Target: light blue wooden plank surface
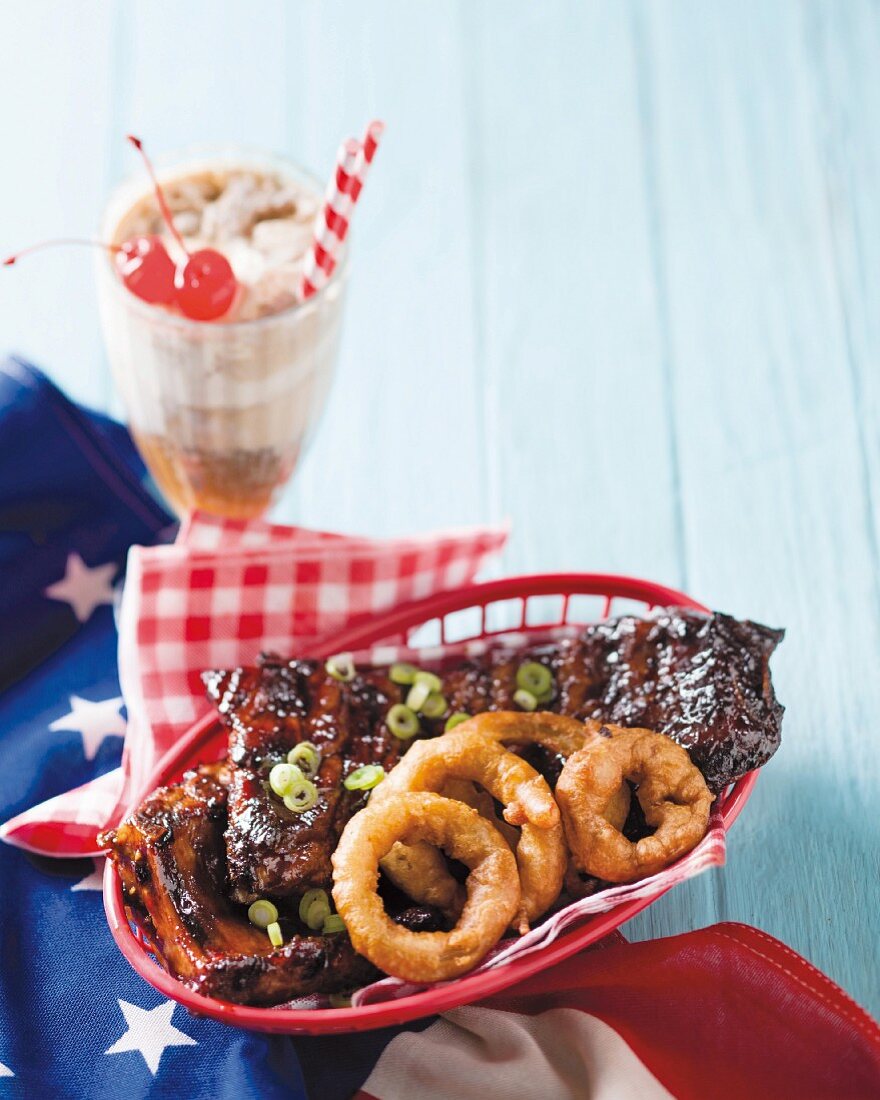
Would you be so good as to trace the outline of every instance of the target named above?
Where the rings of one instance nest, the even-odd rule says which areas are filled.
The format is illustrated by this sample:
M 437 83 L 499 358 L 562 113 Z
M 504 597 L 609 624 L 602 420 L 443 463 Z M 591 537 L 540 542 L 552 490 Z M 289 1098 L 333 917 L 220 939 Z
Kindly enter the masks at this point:
M 880 9 L 871 2 L 600 4 L 571 2 L 299 3 L 54 3 L 0 4 L 0 251 L 49 235 L 91 231 L 108 187 L 131 165 L 121 134 L 137 129 L 155 150 L 228 139 L 276 148 L 326 173 L 339 138 L 379 113 L 390 126 L 357 218 L 346 338 L 335 388 L 321 432 L 281 507 L 285 519 L 377 533 L 510 517 L 515 531 L 501 566 L 507 571 L 571 567 L 636 573 L 683 586 L 714 606 L 789 627 L 774 667 L 780 695 L 789 706 L 783 744 L 731 838 L 729 866 L 670 894 L 627 928 L 631 936 L 663 935 L 726 918 L 754 922 L 807 955 L 875 1013 L 880 1011 L 877 933 L 880 898 L 880 828 L 877 824 L 880 627 Z M 59 252 L 1 276 L 0 342 L 41 362 L 77 397 L 112 408 L 87 258 Z

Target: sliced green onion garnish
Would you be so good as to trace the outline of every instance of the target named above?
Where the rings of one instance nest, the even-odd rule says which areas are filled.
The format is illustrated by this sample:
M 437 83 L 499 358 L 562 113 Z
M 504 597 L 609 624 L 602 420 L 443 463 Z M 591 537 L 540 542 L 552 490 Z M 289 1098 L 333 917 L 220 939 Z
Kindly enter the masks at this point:
M 351 653 L 342 653 L 328 658 L 325 664 L 325 671 L 333 678 L 342 682 L 349 682 L 354 679 L 356 671 L 352 655 Z
M 536 697 L 538 704 L 545 704 L 549 702 L 554 698 L 555 690 L 552 684 L 549 689 Z
M 402 740 L 410 739 L 419 732 L 420 726 L 418 718 L 414 711 L 404 704 L 397 704 L 390 708 L 386 717 L 386 724 L 393 735 Z
M 431 692 L 438 692 L 442 691 L 442 681 L 436 674 L 425 671 L 417 671 L 414 682 L 417 684 L 426 684 Z
M 524 689 L 519 689 L 514 693 L 513 698 L 514 702 L 522 709 L 526 711 L 533 711 L 537 708 L 538 700 L 532 692 Z
M 282 946 L 284 941 L 279 923 L 276 921 L 269 924 L 266 929 L 270 941 L 274 947 L 278 947 Z
M 346 928 L 344 921 L 338 914 L 330 913 L 324 920 L 321 930 L 323 934 L 329 934 L 343 932 Z
M 272 902 L 265 899 L 259 899 L 250 905 L 248 912 L 248 918 L 250 922 L 258 928 L 265 930 L 272 924 L 278 921 L 278 911 L 276 907 Z
M 318 798 L 318 789 L 313 782 L 304 777 L 293 782 L 283 800 L 287 809 L 295 813 L 302 813 L 316 805 Z
M 349 791 L 362 790 L 370 790 L 379 784 L 385 777 L 385 773 L 382 767 L 371 763 L 358 768 L 343 780 L 343 786 Z
M 444 732 L 448 732 L 452 730 L 457 726 L 468 720 L 471 716 L 464 712 L 455 712 L 447 719 L 444 728 Z
M 294 783 L 305 778 L 300 768 L 290 763 L 279 763 L 273 766 L 269 774 L 269 784 L 274 793 L 283 798 L 292 790 Z
M 332 993 L 328 995 L 328 1000 L 331 1007 L 336 1008 L 346 1008 L 351 1006 L 351 995 L 347 993 Z
M 317 931 L 321 929 L 325 921 L 331 914 L 331 910 L 328 900 L 318 898 L 309 907 L 306 913 L 305 920 L 306 925 L 313 931 Z
M 448 708 L 448 704 L 446 698 L 441 694 L 436 692 L 432 692 L 421 708 L 421 713 L 426 717 L 431 719 L 438 718 L 445 714 Z
M 289 764 L 297 766 L 305 777 L 312 778 L 316 775 L 319 769 L 321 760 L 321 753 L 313 743 L 305 741 L 298 744 L 288 753 L 287 760 Z
M 389 672 L 389 676 L 392 681 L 399 685 L 409 685 L 413 684 L 419 671 L 417 667 L 409 663 L 403 662 L 399 662 L 392 665 Z
M 428 684 L 416 682 L 410 689 L 406 698 L 406 705 L 411 711 L 416 712 L 421 711 L 425 704 L 431 693 L 431 689 Z
M 300 901 L 299 908 L 299 918 L 305 922 L 308 911 L 311 905 L 317 900 L 322 900 L 327 906 L 329 911 L 329 898 L 327 893 L 323 889 L 317 888 L 308 890 L 304 893 Z
M 546 666 L 534 661 L 525 661 L 518 669 L 516 675 L 516 681 L 518 688 L 528 691 L 537 699 L 551 689 L 553 680 L 551 672 Z

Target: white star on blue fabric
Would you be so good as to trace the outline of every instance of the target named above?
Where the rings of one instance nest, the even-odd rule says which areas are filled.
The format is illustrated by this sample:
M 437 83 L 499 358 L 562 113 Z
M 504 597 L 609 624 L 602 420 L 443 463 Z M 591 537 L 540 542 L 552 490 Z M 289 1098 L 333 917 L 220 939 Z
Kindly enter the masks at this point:
M 144 1009 L 118 998 L 118 1003 L 127 1023 L 127 1030 L 112 1046 L 105 1051 L 105 1055 L 134 1051 L 140 1053 L 152 1075 L 156 1075 L 163 1053 L 167 1047 L 197 1045 L 196 1041 L 172 1025 L 175 1002 L 169 1000 L 152 1009 Z
M 83 751 L 87 760 L 93 760 L 101 743 L 106 736 L 115 735 L 124 736 L 126 729 L 126 721 L 118 711 L 124 700 L 119 697 L 95 703 L 72 694 L 69 698 L 71 711 L 51 723 L 49 729 L 54 732 L 60 730 L 77 732 L 81 734 L 83 742 Z
M 0 1078 L 5 1077 L 14 1077 L 15 1075 L 12 1070 L 8 1067 L 1 1063 L 0 1064 Z
M 86 623 L 98 606 L 113 603 L 112 581 L 118 569 L 117 565 L 112 562 L 89 568 L 77 552 L 72 552 L 68 555 L 64 577 L 44 590 L 44 594 L 51 599 L 68 603 L 80 623 Z
M 104 860 L 95 860 L 93 863 L 93 870 L 85 877 L 78 881 L 70 887 L 70 892 L 87 891 L 103 891 L 104 864 Z

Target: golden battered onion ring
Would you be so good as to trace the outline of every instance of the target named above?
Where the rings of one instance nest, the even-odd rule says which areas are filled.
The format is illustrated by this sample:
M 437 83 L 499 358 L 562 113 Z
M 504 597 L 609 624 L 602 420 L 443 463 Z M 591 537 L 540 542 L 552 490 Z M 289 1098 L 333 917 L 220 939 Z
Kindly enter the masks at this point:
M 595 720 L 589 719 L 582 722 L 570 717 L 549 712 L 483 712 L 454 728 L 474 732 L 505 745 L 537 744 L 558 755 L 567 758 L 599 737 L 613 736 L 613 731 L 619 727 L 610 728 Z M 605 809 L 604 816 L 615 829 L 622 831 L 630 811 L 631 793 L 629 783 L 623 783 L 614 793 Z M 570 859 L 565 878 L 566 889 L 573 896 L 582 896 L 585 890 Z M 419 867 L 425 882 L 430 873 L 425 860 Z M 433 871 L 432 881 L 437 882 L 436 865 L 432 863 Z M 446 883 L 445 894 L 450 894 L 450 884 Z
M 559 895 L 565 870 L 566 852 L 557 804 L 544 779 L 525 761 L 493 742 L 474 733 L 456 730 L 437 739 L 416 743 L 371 795 L 371 805 L 382 805 L 396 794 L 408 790 L 443 790 L 450 779 L 465 779 L 480 785 L 505 807 L 503 816 L 508 823 L 523 826 L 515 849 L 522 886 L 522 900 L 515 927 L 524 932 L 529 922 L 544 913 Z M 383 869 L 401 889 L 416 901 L 426 900 L 420 889 L 430 880 L 433 890 L 451 891 L 448 872 L 439 853 L 424 849 L 421 853 L 394 854 L 393 861 L 383 863 Z
M 464 887 L 449 873 L 443 854 L 428 844 L 408 845 L 397 841 L 380 860 L 380 868 L 392 882 L 416 903 L 431 906 L 440 910 L 449 918 L 456 919 L 462 910 L 465 899 Z
M 631 799 L 631 792 L 629 784 L 625 782 L 614 792 L 605 808 L 604 816 L 614 828 L 621 832 L 629 814 Z
M 374 789 L 371 800 L 375 802 L 383 801 L 396 792 L 407 790 L 441 790 L 448 779 L 464 779 L 480 785 L 504 806 L 503 816 L 507 823 L 518 826 L 528 823 L 543 831 L 552 831 L 560 822 L 559 809 L 545 780 L 523 759 L 505 750 L 499 745 L 475 733 L 455 730 L 439 738 L 417 742 L 392 770 L 381 785 Z
M 483 712 L 454 728 L 456 732 L 469 731 L 506 745 L 537 744 L 559 755 L 567 758 L 598 738 L 611 736 L 621 727 L 610 727 L 598 721 L 589 719 L 582 722 L 572 718 L 550 712 Z M 624 783 L 613 795 L 606 810 L 607 819 L 618 829 L 622 829 L 628 815 L 630 806 L 630 788 Z
M 699 770 L 693 765 L 686 751 L 666 736 L 652 731 L 608 726 L 613 736 L 595 740 L 569 758 L 557 783 L 556 794 L 563 817 L 566 835 L 577 868 L 607 882 L 625 883 L 656 873 L 693 848 L 705 834 L 713 798 Z M 637 786 L 636 795 L 643 809 L 647 824 L 656 828 L 654 834 L 632 843 L 608 819 L 608 808 L 616 793 L 628 780 Z
M 581 722 L 575 719 L 550 712 L 519 712 L 497 711 L 480 713 L 455 727 L 453 733 L 471 732 L 506 745 L 531 743 L 540 745 L 559 755 L 567 758 L 598 736 L 602 726 L 600 722 L 592 720 Z
M 495 801 L 487 791 L 468 781 L 452 778 L 445 783 L 441 792 L 445 797 L 465 803 L 475 809 L 498 830 L 511 849 L 515 850 L 519 840 L 519 833 L 501 817 L 497 813 Z
M 411 791 L 369 806 L 348 821 L 332 858 L 334 873 L 333 897 L 355 949 L 386 973 L 413 982 L 431 982 L 453 978 L 473 968 L 500 939 L 520 904 L 520 890 L 514 856 L 497 831 L 475 809 L 433 793 Z M 413 932 L 390 920 L 377 893 L 378 862 L 400 839 L 411 844 L 425 843 L 439 847 L 471 870 L 466 883 L 467 898 L 456 926 L 449 932 Z
M 425 844 L 409 846 L 398 842 L 380 862 L 380 867 L 390 880 L 418 903 L 436 907 L 455 920 L 462 910 L 466 896 L 464 888 L 448 871 L 442 854 L 435 848 Z M 445 783 L 440 793 L 445 797 L 465 803 L 475 809 L 498 830 L 512 851 L 516 849 L 519 833 L 496 814 L 494 801 L 488 793 L 466 780 L 451 779 Z

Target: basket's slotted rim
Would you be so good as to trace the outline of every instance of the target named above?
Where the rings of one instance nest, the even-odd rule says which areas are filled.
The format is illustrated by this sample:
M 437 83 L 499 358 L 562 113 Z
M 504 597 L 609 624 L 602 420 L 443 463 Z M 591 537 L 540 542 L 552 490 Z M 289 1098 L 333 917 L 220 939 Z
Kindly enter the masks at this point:
M 148 936 L 126 913 L 121 882 L 110 859 L 105 865 L 104 904 L 111 931 L 126 960 L 154 987 L 193 1012 L 242 1027 L 270 1032 L 312 1034 L 349 1032 L 394 1025 L 459 1006 L 493 994 L 567 958 L 600 939 L 647 907 L 671 887 L 661 888 L 654 895 L 625 902 L 604 913 L 594 915 L 534 953 L 494 968 L 395 1000 L 354 1008 L 332 1009 L 255 1008 L 207 998 L 188 989 L 156 963 Z M 610 617 L 617 601 L 642 604 L 643 612 L 662 606 L 677 606 L 705 612 L 710 610 L 680 591 L 632 578 L 592 574 L 557 574 L 507 578 L 442 594 L 383 615 L 370 622 L 334 636 L 315 656 L 387 645 L 412 646 L 427 623 L 437 622 L 439 645 L 458 644 L 522 632 L 535 634 L 556 628 L 583 626 Z M 196 761 L 195 756 L 207 740 L 212 740 L 219 728 L 217 715 L 211 714 L 199 721 L 159 763 L 144 792 L 174 780 Z M 742 777 L 718 799 L 723 819 L 728 830 L 740 813 L 756 782 L 757 771 Z M 560 615 L 552 620 L 528 621 L 529 602 L 550 596 L 562 597 Z M 468 636 L 450 636 L 449 617 L 468 609 L 479 611 L 478 631 Z M 490 629 L 488 608 L 518 600 L 520 610 L 514 621 Z M 573 597 L 597 597 L 602 601 L 593 619 L 572 620 Z

